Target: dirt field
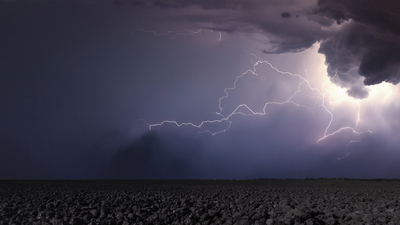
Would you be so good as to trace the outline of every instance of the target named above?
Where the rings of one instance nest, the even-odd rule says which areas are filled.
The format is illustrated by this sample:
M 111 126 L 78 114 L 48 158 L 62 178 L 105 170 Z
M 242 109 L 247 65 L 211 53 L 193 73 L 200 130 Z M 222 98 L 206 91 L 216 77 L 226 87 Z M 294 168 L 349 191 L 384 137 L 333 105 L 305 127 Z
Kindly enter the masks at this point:
M 298 180 L 269 180 L 188 180 L 166 181 L 0 181 L 0 224 L 369 224 L 400 224 L 400 180 L 379 180 L 371 181 L 334 179 Z

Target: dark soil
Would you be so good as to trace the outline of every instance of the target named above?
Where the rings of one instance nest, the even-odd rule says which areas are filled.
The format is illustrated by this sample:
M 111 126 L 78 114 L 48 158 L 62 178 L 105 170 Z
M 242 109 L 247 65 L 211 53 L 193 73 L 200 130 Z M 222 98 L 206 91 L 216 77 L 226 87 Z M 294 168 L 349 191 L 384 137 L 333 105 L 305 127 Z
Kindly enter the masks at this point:
M 232 181 L 222 180 L 187 180 L 165 181 L 0 181 L 0 224 L 186 224 L 342 224 L 400 224 L 400 181 L 378 180 L 371 181 L 334 179 L 316 179 L 312 180 L 236 180 Z

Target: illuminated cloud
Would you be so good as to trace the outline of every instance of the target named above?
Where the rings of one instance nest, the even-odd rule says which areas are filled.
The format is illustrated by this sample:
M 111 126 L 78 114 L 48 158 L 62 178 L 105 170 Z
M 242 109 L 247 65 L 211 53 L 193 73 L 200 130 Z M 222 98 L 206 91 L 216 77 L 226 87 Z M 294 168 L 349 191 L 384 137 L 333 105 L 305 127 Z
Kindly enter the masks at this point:
M 4 62 L 1 68 L 1 105 L 0 178 L 32 178 L 82 179 L 99 177 L 112 178 L 247 178 L 270 177 L 282 178 L 327 177 L 354 177 L 358 178 L 399 177 L 399 139 L 400 87 L 396 76 L 399 26 L 392 8 L 386 0 L 380 5 L 362 5 L 355 1 L 231 0 L 159 0 L 147 1 L 129 0 L 28 1 L 0 1 L 0 27 L 4 34 L 0 38 L 0 56 Z M 386 18 L 375 18 L 368 16 L 373 7 Z M 366 85 L 386 81 L 377 85 Z
M 328 67 L 328 71 L 331 77 L 337 73 L 341 81 L 350 85 L 349 94 L 357 98 L 362 98 L 367 96 L 365 88 L 360 87 L 359 80 L 357 74 L 365 78 L 363 82 L 366 85 L 372 85 L 387 82 L 394 84 L 400 83 L 400 18 L 397 11 L 400 5 L 395 1 L 368 1 L 368 5 L 358 0 L 344 1 L 333 1 L 319 0 L 315 14 L 336 20 L 337 24 L 342 24 L 341 28 L 336 35 L 328 38 L 321 43 L 320 53 L 325 54 Z
M 313 1 L 279 1 L 235 0 L 231 1 L 199 0 L 175 0 L 171 1 L 157 0 L 146 1 L 140 0 L 118 2 L 120 3 L 128 3 L 133 6 L 171 8 L 186 8 L 168 19 L 214 24 L 213 30 L 230 33 L 260 33 L 264 35 L 265 48 L 261 51 L 268 54 L 278 53 L 301 52 L 310 47 L 317 42 L 321 42 L 319 53 L 325 54 L 329 77 L 336 77 L 333 81 L 338 85 L 347 89 L 350 96 L 359 99 L 368 97 L 368 90 L 364 85 L 372 85 L 387 82 L 394 84 L 400 83 L 400 19 L 397 11 L 400 6 L 398 2 L 389 0 L 381 1 L 369 1 L 367 5 L 358 0 L 329 1 L 325 0 Z M 204 29 L 211 29 L 199 24 L 197 25 Z

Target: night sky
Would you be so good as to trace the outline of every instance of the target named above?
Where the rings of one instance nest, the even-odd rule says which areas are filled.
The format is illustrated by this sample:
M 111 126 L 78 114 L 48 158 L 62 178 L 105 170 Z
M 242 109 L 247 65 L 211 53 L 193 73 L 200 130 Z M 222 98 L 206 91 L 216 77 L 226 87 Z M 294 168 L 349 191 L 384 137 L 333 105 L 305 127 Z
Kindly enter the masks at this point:
M 173 0 L 102 0 L 58 1 L 34 0 L 28 1 L 0 0 L 0 179 L 219 179 L 348 177 L 353 178 L 400 178 L 400 86 L 400 3 L 396 0 Z

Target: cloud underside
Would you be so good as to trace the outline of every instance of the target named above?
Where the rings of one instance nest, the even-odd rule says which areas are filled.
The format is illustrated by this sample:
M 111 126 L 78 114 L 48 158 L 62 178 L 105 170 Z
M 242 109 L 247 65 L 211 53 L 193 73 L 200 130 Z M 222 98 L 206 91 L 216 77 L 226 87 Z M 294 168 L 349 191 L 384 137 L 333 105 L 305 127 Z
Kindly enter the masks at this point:
M 233 33 L 262 33 L 266 39 L 266 46 L 261 52 L 272 54 L 303 51 L 319 41 L 320 45 L 319 53 L 324 54 L 328 68 L 328 74 L 336 84 L 347 89 L 350 96 L 361 99 L 368 96 L 368 90 L 365 86 L 388 82 L 394 84 L 400 83 L 400 15 L 397 11 L 400 7 L 400 2 L 393 0 L 370 0 L 366 2 L 362 0 L 345 0 L 331 1 L 327 0 L 309 1 L 292 0 L 280 1 L 238 0 L 225 1 L 219 0 L 134 0 L 132 1 L 117 1 L 118 4 L 129 4 L 136 7 L 154 7 L 184 9 L 191 9 L 189 13 L 185 13 L 190 10 L 178 10 L 175 15 L 170 16 L 169 20 L 179 20 L 200 23 L 212 23 L 210 29 Z

